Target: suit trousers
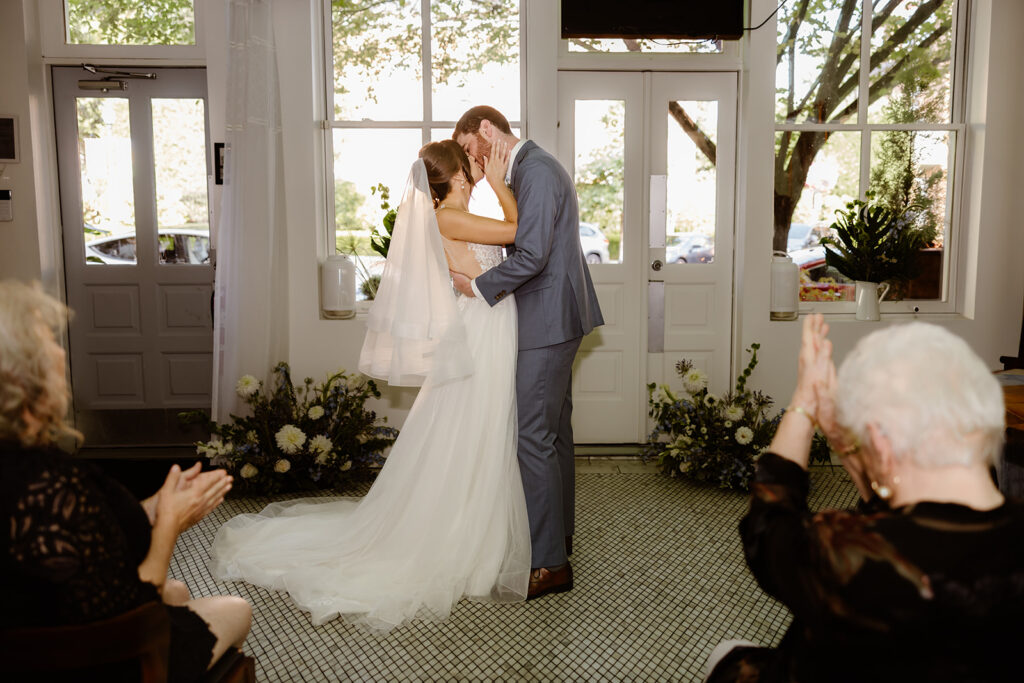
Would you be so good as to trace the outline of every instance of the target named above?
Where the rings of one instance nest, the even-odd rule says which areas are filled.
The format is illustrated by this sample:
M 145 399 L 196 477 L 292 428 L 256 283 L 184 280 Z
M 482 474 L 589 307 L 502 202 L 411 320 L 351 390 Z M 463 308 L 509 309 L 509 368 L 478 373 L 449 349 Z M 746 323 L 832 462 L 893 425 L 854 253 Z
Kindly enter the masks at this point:
M 518 458 L 525 492 L 532 544 L 532 567 L 555 567 L 566 562 L 565 537 L 574 533 L 575 481 L 573 434 L 571 421 L 572 409 L 572 365 L 582 337 L 555 345 L 519 351 L 517 361 Z

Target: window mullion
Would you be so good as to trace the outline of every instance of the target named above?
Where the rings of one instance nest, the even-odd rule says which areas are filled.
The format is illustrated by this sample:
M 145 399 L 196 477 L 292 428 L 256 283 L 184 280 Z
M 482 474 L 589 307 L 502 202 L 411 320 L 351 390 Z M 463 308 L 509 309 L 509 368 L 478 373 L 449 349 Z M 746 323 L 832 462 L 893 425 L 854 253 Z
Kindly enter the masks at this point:
M 430 0 L 421 0 L 421 22 L 422 62 L 421 66 L 423 98 L 423 121 L 420 122 L 422 135 L 422 143 L 426 144 L 430 139 L 430 134 L 432 115 L 432 56 L 431 33 L 431 13 Z
M 862 130 L 860 141 L 860 165 L 859 184 L 860 196 L 864 197 L 870 185 L 870 164 L 871 132 L 867 130 L 870 89 L 871 26 L 872 14 L 872 3 L 868 0 L 862 0 L 861 41 L 858 106 L 858 122 Z

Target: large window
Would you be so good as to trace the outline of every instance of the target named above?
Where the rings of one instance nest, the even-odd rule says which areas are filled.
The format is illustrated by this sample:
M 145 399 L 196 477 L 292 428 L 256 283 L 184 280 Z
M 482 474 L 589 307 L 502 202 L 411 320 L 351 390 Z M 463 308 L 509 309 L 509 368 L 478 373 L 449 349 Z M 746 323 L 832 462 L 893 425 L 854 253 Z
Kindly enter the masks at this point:
M 360 280 L 379 273 L 384 263 L 370 248 L 370 230 L 381 225 L 386 203 L 393 209 L 400 203 L 409 169 L 420 147 L 429 141 L 449 138 L 460 115 L 473 105 L 488 104 L 504 112 L 517 134 L 521 127 L 521 75 L 520 0 L 331 0 L 324 9 L 330 69 L 327 74 L 329 150 L 328 178 L 332 178 L 333 237 L 337 251 L 358 255 Z M 474 210 L 501 216 L 493 194 L 482 180 L 474 192 Z M 390 191 L 384 203 L 381 198 L 381 184 Z M 372 288 L 361 288 L 360 297 L 372 294 Z
M 824 263 L 824 250 L 818 243 L 847 202 L 868 195 L 935 233 L 934 239 L 920 255 L 921 275 L 894 295 L 904 299 L 946 301 L 952 249 L 955 245 L 955 171 L 963 146 L 962 47 L 966 11 L 959 0 L 812 0 L 784 4 L 778 15 L 774 213 L 773 250 L 789 251 L 801 268 L 801 299 L 805 301 L 840 301 L 853 299 L 853 285 Z

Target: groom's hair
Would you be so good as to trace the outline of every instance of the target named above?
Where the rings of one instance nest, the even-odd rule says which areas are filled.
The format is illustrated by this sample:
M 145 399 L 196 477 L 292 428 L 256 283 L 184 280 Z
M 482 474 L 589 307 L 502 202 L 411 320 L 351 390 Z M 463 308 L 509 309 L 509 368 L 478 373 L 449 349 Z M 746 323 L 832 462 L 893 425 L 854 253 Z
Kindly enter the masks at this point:
M 472 108 L 465 112 L 456 125 L 451 139 L 456 139 L 463 134 L 477 134 L 482 120 L 489 120 L 499 131 L 511 135 L 511 129 L 505 116 L 496 109 L 485 105 L 481 105 Z

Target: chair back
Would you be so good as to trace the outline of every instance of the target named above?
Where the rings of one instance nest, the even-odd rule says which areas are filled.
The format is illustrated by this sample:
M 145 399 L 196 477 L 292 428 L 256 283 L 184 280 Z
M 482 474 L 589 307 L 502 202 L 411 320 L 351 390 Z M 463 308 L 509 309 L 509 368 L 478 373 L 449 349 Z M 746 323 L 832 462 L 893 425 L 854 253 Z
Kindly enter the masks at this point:
M 51 674 L 123 662 L 139 661 L 140 681 L 147 683 L 165 683 L 167 677 L 170 625 L 168 614 L 161 602 L 153 601 L 120 615 L 102 621 L 69 626 L 11 629 L 0 631 L 0 679 L 11 680 L 9 674 L 30 672 Z

